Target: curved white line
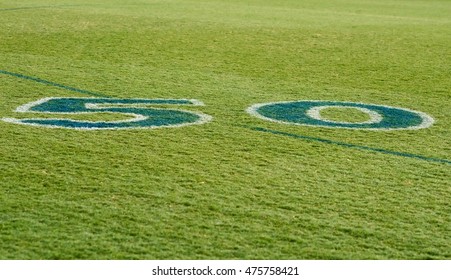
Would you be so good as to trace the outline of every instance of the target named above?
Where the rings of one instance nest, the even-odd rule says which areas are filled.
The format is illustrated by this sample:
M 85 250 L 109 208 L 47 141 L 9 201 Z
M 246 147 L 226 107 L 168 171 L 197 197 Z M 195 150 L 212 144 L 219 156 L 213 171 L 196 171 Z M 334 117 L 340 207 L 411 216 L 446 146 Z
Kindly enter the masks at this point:
M 337 124 L 373 124 L 380 123 L 383 119 L 383 117 L 378 113 L 372 110 L 365 108 L 349 106 L 325 105 L 327 106 L 316 106 L 309 109 L 305 114 L 312 118 L 320 121 L 332 123 Z M 321 111 L 325 109 L 329 109 L 330 108 L 347 108 L 356 109 L 362 112 L 367 114 L 370 118 L 369 120 L 361 122 L 348 122 L 334 121 L 326 119 L 324 119 L 321 115 Z

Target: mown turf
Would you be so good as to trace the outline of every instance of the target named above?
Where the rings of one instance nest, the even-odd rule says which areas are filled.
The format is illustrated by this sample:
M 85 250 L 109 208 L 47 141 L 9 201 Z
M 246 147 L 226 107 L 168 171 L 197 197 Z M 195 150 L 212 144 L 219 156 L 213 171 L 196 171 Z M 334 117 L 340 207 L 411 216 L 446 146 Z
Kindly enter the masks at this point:
M 188 0 L 34 1 L 1 1 L 0 7 L 0 77 L 0 117 L 52 117 L 56 115 L 15 113 L 15 107 L 46 97 L 88 97 L 90 92 L 117 98 L 186 98 L 201 100 L 206 106 L 191 109 L 213 116 L 213 121 L 204 125 L 148 130 L 93 131 L 39 128 L 0 122 L 0 259 L 451 259 L 451 197 L 451 62 L 451 2 L 436 0 L 346 0 L 340 1 L 250 0 L 242 1 Z M 320 128 L 273 123 L 251 116 L 244 111 L 253 104 L 289 100 L 326 100 L 360 102 L 407 108 L 427 113 L 437 120 L 432 127 L 420 130 L 377 131 Z M 326 111 L 328 119 L 347 121 L 353 112 Z M 117 116 L 96 114 L 81 119 L 100 120 L 117 120 Z M 381 152 L 377 149 L 442 160 L 437 161 Z M 78 92 L 36 80 L 38 79 L 82 90 Z M 354 149 L 354 145 L 368 147 L 375 150 Z M 36 79 L 7 75 L 5 71 Z

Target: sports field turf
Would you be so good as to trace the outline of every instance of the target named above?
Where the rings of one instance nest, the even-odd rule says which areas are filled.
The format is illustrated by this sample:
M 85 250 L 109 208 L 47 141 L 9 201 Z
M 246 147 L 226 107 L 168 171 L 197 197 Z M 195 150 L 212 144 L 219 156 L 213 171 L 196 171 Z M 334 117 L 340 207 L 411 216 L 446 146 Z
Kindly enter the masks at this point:
M 106 0 L 71 0 L 0 0 L 0 119 L 0 259 L 451 259 L 451 1 L 447 0 Z M 424 113 L 435 120 L 431 126 L 418 129 L 371 130 L 359 128 L 359 123 L 370 121 L 368 112 L 348 107 L 357 103 L 383 105 Z M 298 103 L 278 103 L 304 100 L 326 101 L 320 116 L 333 125 L 337 122 L 357 123 L 357 129 L 291 124 L 290 112 L 298 115 Z M 117 121 L 108 129 L 89 130 L 28 125 L 19 119 L 62 118 L 86 121 Z M 117 114 L 131 109 L 127 102 L 138 103 L 135 112 L 151 112 L 156 128 L 115 129 L 119 121 L 137 116 Z M 48 108 L 63 111 L 60 105 L 51 106 L 51 102 L 96 102 L 104 103 L 83 114 L 62 115 Z M 267 104 L 256 111 L 289 120 L 275 122 L 249 113 L 254 104 Z M 36 105 L 41 111 L 29 112 L 22 106 L 39 100 L 41 105 Z M 108 99 L 122 104 L 108 111 Z M 404 119 L 381 116 L 398 124 Z M 328 106 L 330 100 L 347 106 Z M 68 125 L 60 119 L 52 125 Z

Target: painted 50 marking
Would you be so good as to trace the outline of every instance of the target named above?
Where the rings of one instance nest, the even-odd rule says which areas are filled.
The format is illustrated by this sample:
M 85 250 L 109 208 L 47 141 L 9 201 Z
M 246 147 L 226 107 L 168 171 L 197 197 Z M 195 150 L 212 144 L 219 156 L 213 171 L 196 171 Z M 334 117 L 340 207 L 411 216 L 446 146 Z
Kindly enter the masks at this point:
M 61 118 L 31 118 L 25 119 L 3 118 L 2 121 L 19 124 L 35 126 L 84 130 L 115 129 L 148 129 L 166 127 L 176 127 L 206 123 L 212 120 L 211 116 L 201 113 L 178 109 L 161 108 L 162 105 L 174 105 L 203 106 L 202 102 L 196 100 L 182 99 L 126 99 L 104 98 L 65 98 L 49 97 L 20 106 L 14 111 L 24 113 L 73 114 L 112 113 L 121 114 L 128 118 L 118 121 L 84 121 Z M 430 127 L 434 122 L 433 118 L 424 113 L 407 109 L 380 105 L 348 102 L 328 101 L 314 101 L 303 100 L 299 101 L 292 101 L 257 104 L 253 105 L 247 109 L 248 113 L 254 116 L 265 120 L 285 124 L 300 125 L 335 128 L 379 130 L 420 129 Z M 341 122 L 324 119 L 321 115 L 321 111 L 329 108 L 347 108 L 356 109 L 368 115 L 368 120 L 361 122 Z M 156 106 L 160 108 L 153 108 L 149 106 Z

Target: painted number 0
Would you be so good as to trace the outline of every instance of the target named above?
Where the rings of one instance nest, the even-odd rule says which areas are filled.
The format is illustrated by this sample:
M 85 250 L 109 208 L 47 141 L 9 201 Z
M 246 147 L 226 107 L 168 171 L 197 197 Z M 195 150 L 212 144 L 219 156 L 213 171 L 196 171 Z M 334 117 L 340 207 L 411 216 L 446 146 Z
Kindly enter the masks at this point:
M 27 119 L 3 118 L 3 121 L 19 124 L 37 126 L 66 128 L 84 130 L 115 129 L 125 129 L 175 127 L 207 123 L 213 118 L 206 114 L 178 109 L 160 108 L 169 105 L 201 106 L 204 104 L 196 100 L 180 99 L 125 99 L 103 98 L 45 98 L 18 107 L 15 112 L 28 113 L 74 114 L 110 113 L 121 114 L 128 118 L 118 121 L 86 121 L 58 118 L 31 118 Z M 407 109 L 380 105 L 348 102 L 326 101 L 296 101 L 256 104 L 248 108 L 247 112 L 256 117 L 269 121 L 287 124 L 334 128 L 378 130 L 421 129 L 433 125 L 433 118 L 424 113 Z M 329 108 L 349 108 L 358 110 L 368 115 L 368 120 L 360 122 L 341 122 L 329 120 L 322 117 L 321 112 Z
M 386 130 L 417 129 L 426 128 L 432 125 L 434 121 L 432 117 L 424 113 L 412 110 L 381 105 L 347 102 L 325 101 L 291 101 L 289 102 L 278 102 L 272 103 L 256 104 L 247 109 L 247 112 L 257 117 L 265 120 L 287 124 L 335 128 L 359 129 L 374 130 Z M 358 110 L 368 115 L 368 120 L 360 122 L 341 122 L 329 120 L 321 116 L 322 111 L 330 108 L 341 108 Z

